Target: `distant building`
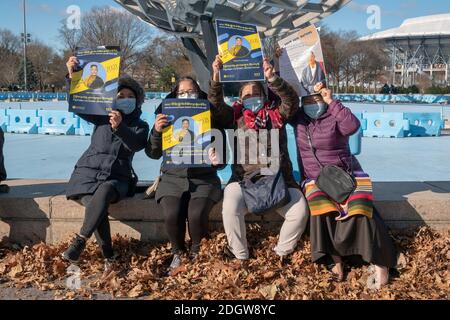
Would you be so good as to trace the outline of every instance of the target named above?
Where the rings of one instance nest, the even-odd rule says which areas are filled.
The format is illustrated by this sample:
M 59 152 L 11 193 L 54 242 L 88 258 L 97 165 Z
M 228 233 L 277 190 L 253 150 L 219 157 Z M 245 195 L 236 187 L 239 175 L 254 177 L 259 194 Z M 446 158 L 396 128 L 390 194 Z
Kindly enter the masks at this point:
M 432 84 L 439 85 L 450 85 L 450 14 L 434 15 L 414 18 L 405 20 L 398 28 L 394 28 L 379 32 L 360 38 L 361 41 L 374 40 L 381 40 L 385 42 L 387 51 L 390 56 L 391 65 L 385 68 L 391 73 L 391 83 L 397 86 L 409 86 L 417 83 L 421 75 L 427 76 Z

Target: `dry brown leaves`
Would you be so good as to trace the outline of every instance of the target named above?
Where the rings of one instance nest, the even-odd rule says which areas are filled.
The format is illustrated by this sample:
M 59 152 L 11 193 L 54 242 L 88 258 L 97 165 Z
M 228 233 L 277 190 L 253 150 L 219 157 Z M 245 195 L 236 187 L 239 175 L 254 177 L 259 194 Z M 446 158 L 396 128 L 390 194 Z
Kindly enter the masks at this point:
M 147 244 L 129 238 L 118 236 L 114 237 L 114 244 L 120 255 L 119 261 L 112 269 L 105 273 L 101 255 L 95 243 L 89 243 L 80 263 L 82 286 L 81 290 L 67 290 L 65 284 L 67 264 L 61 260 L 60 254 L 68 245 L 49 246 L 42 243 L 19 250 L 4 250 L 0 262 L 0 278 L 18 289 L 33 285 L 40 290 L 54 290 L 56 299 L 89 299 L 97 292 L 109 293 L 112 297 L 158 299 L 340 299 L 450 299 L 450 273 L 449 269 L 450 253 L 450 237 L 433 231 L 425 227 L 415 231 L 392 234 L 401 252 L 398 262 L 399 275 L 387 286 L 379 290 L 371 290 L 367 288 L 368 266 L 354 267 L 348 270 L 346 282 L 340 283 L 333 282 L 330 274 L 324 267 L 311 263 L 309 240 L 302 241 L 297 251 L 292 254 L 288 265 L 280 266 L 279 261 L 271 249 L 277 242 L 276 232 L 253 224 L 248 232 L 249 244 L 253 249 L 253 258 L 245 265 L 232 261 L 223 261 L 222 250 L 227 241 L 224 233 L 214 232 L 209 240 L 204 240 L 198 262 L 192 265 L 186 258 L 182 266 L 167 276 L 166 271 L 171 257 L 169 244 Z

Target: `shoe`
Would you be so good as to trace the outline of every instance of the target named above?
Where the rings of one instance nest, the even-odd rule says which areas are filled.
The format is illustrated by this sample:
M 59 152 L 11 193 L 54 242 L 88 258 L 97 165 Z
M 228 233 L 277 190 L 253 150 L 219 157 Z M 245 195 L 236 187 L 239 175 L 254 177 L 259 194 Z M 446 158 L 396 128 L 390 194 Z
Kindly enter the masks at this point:
M 181 266 L 182 262 L 182 258 L 181 254 L 177 253 L 173 255 L 172 261 L 168 269 L 168 273 L 169 273 L 175 269 Z
M 236 259 L 236 257 L 233 253 L 228 245 L 227 244 L 224 248 L 222 253 L 223 257 L 225 260 Z
M 199 253 L 197 252 L 191 252 L 189 256 L 190 260 L 192 263 L 196 263 L 198 259 Z
M 8 185 L 2 184 L 0 186 L 0 193 L 9 193 L 10 189 L 10 187 Z
M 115 264 L 117 263 L 117 260 L 118 254 L 113 254 L 115 255 L 111 258 L 105 258 L 104 261 L 104 273 L 107 273 L 113 269 Z
M 62 253 L 62 257 L 63 259 L 72 263 L 76 263 L 78 262 L 81 255 L 81 254 L 85 248 L 86 244 L 86 239 L 82 237 L 77 234 L 73 240 L 71 244 L 67 250 Z
M 386 267 L 381 266 L 377 265 L 372 265 L 368 267 L 368 271 L 369 275 L 367 281 L 367 286 L 369 289 L 373 289 L 377 290 L 389 283 L 389 269 Z
M 113 249 L 111 245 L 102 245 L 101 248 L 103 256 L 106 260 L 115 260 L 118 258 L 119 254 L 113 250 Z

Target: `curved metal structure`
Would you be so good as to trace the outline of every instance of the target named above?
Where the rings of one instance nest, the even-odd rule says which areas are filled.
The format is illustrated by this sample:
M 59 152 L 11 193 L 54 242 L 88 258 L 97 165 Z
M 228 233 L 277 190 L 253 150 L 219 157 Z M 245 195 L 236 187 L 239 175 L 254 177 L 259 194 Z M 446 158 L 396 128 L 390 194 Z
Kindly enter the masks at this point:
M 173 32 L 184 37 L 197 37 L 202 35 L 201 18 L 205 16 L 213 19 L 217 18 L 242 22 L 257 25 L 262 35 L 269 36 L 282 33 L 302 26 L 309 23 L 315 23 L 335 12 L 352 0 L 323 0 L 319 1 L 301 0 L 296 1 L 290 0 L 114 0 L 133 14 L 139 17 L 144 21 L 157 27 L 167 32 Z
M 262 38 L 269 38 L 319 21 L 335 12 L 352 0 L 113 0 L 130 12 L 144 21 L 164 31 L 181 37 L 197 75 L 199 83 L 203 90 L 207 90 L 211 64 L 217 54 L 216 37 L 214 25 L 215 18 L 241 22 L 256 25 Z M 205 52 L 200 47 L 196 41 L 203 39 Z

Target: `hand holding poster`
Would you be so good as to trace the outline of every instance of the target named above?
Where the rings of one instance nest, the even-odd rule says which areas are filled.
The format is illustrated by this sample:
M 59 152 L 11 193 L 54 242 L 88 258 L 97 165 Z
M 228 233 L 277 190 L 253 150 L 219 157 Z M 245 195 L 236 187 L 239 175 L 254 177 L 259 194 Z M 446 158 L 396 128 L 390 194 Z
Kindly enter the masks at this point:
M 169 125 L 163 129 L 162 137 L 163 165 L 165 168 L 176 167 L 201 167 L 210 166 L 208 156 L 205 150 L 211 143 L 211 118 L 209 102 L 207 100 L 185 99 L 164 99 L 162 107 L 162 113 L 168 116 Z
M 252 25 L 235 22 L 220 20 L 216 20 L 217 41 L 219 54 L 221 57 L 223 64 L 220 74 L 220 82 L 264 81 L 263 62 L 263 53 L 259 36 L 256 26 Z
M 78 49 L 75 55 L 79 63 L 78 70 L 73 73 L 70 86 L 69 111 L 80 114 L 103 115 L 107 115 L 111 111 L 117 94 L 118 82 L 120 67 L 119 47 L 106 47 L 102 46 L 94 49 Z
M 315 93 L 314 87 L 319 83 L 326 84 L 326 74 L 319 33 L 314 25 L 303 29 L 280 40 L 279 45 L 283 52 L 279 60 L 281 77 L 287 81 L 296 89 L 299 96 L 306 96 Z

